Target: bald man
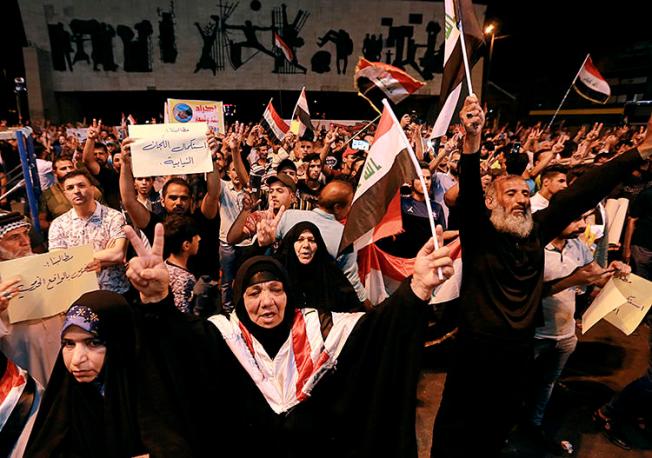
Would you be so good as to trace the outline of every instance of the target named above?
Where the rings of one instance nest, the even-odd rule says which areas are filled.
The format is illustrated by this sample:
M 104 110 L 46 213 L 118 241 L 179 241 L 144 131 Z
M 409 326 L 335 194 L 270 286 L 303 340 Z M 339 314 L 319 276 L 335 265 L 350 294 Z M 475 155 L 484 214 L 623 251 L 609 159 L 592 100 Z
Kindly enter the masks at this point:
M 359 279 L 357 263 L 357 253 L 353 251 L 346 251 L 338 257 L 337 253 L 344 228 L 344 222 L 350 210 L 353 196 L 353 188 L 350 183 L 338 180 L 333 180 L 323 188 L 319 195 L 317 208 L 310 211 L 302 210 L 289 210 L 285 212 L 279 222 L 276 232 L 276 237 L 279 241 L 299 222 L 308 221 L 314 223 L 319 229 L 329 253 L 333 257 L 354 288 L 361 303 L 367 300 L 367 294 Z

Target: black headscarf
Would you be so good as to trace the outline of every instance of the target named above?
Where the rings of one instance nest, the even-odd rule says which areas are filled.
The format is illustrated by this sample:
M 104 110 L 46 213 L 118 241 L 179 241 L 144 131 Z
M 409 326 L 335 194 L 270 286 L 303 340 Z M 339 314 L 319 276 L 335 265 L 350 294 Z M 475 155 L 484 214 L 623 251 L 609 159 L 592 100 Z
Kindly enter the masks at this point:
M 270 357 L 273 358 L 288 337 L 293 323 L 295 309 L 292 291 L 290 290 L 287 273 L 279 261 L 271 257 L 265 256 L 254 256 L 243 263 L 237 273 L 233 285 L 233 301 L 235 305 L 234 311 L 240 321 L 263 346 Z M 266 281 L 275 280 L 282 281 L 287 298 L 283 321 L 272 329 L 263 328 L 254 323 L 250 318 L 244 304 L 244 293 L 248 286 L 259 282 L 256 278 L 260 278 Z
M 361 311 L 361 306 L 356 293 L 350 282 L 343 273 L 329 253 L 317 226 L 310 222 L 300 222 L 291 228 L 281 242 L 277 253 L 277 257 L 287 270 L 290 284 L 290 289 L 300 297 L 300 307 L 309 307 L 336 312 Z M 313 235 L 317 244 L 317 249 L 313 258 L 309 264 L 305 265 L 301 263 L 297 257 L 294 245 L 302 233 L 308 229 Z
M 42 401 L 27 448 L 26 457 L 80 456 L 87 457 L 130 457 L 145 453 L 140 441 L 135 398 L 137 341 L 133 315 L 128 303 L 121 295 L 107 291 L 94 291 L 83 295 L 70 307 L 69 312 L 86 308 L 91 311 L 94 319 L 99 317 L 99 323 L 96 327 L 98 336 L 106 344 L 106 354 L 104 363 L 99 379 L 103 383 L 103 396 L 97 383 L 78 383 L 66 368 L 60 351 Z

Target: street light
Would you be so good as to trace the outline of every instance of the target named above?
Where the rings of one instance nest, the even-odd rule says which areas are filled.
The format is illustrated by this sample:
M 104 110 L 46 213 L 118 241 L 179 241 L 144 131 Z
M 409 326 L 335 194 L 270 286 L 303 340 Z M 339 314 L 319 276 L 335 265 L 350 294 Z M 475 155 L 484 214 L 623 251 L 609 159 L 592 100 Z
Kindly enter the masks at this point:
M 490 35 L 491 37 L 488 56 L 487 65 L 486 76 L 485 81 L 488 81 L 490 71 L 494 45 L 496 33 L 496 25 L 493 23 L 489 23 L 484 30 L 484 35 Z
M 26 93 L 27 91 L 25 79 L 24 77 L 15 77 L 14 80 L 15 86 L 14 90 L 16 97 L 16 102 L 18 118 L 18 124 L 22 124 L 21 96 L 21 93 Z

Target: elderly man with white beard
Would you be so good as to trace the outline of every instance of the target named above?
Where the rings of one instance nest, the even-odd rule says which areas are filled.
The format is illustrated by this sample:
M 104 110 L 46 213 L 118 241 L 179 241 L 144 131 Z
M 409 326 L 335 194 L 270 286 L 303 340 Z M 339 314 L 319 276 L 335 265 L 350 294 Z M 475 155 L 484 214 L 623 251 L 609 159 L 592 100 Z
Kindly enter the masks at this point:
M 526 396 L 533 357 L 533 340 L 535 327 L 542 324 L 541 298 L 544 294 L 544 247 L 559 235 L 565 227 L 595 205 L 620 182 L 652 155 L 652 117 L 648 123 L 647 135 L 638 147 L 619 156 L 603 166 L 592 169 L 576 180 L 569 188 L 556 194 L 547 208 L 531 215 L 528 185 L 520 176 L 506 176 L 495 180 L 484 195 L 481 186 L 479 153 L 485 114 L 476 97 L 472 95 L 465 100 L 460 116 L 466 132 L 462 157 L 459 164 L 460 174 L 459 200 L 463 269 L 460 297 L 459 330 L 454 357 L 448 372 L 442 399 L 433 430 L 432 457 L 493 457 L 499 454 L 511 429 L 516 422 L 519 410 Z
M 65 313 L 42 319 L 26 321 L 10 324 L 7 311 L 10 300 L 17 292 L 16 287 L 21 280 L 17 278 L 0 278 L 0 349 L 8 358 L 27 371 L 39 382 L 45 387 L 61 347 L 60 334 L 65 317 Z M 29 233 L 31 225 L 23 215 L 15 213 L 0 214 L 0 262 L 7 261 L 32 255 Z

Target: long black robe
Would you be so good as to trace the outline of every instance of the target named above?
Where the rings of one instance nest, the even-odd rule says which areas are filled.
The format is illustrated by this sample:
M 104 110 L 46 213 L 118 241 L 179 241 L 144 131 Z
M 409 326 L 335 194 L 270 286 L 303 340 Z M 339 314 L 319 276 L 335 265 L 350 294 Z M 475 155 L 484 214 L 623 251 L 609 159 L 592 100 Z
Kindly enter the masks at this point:
M 336 368 L 319 382 L 308 399 L 285 413 L 277 414 L 270 408 L 262 394 L 227 346 L 218 330 L 212 323 L 182 314 L 177 310 L 169 296 L 161 303 L 143 306 L 141 329 L 151 351 L 145 362 L 155 374 L 168 374 L 152 382 L 152 392 L 174 392 L 177 400 L 159 407 L 162 415 L 167 411 L 177 414 L 183 431 L 179 436 L 188 437 L 195 456 L 282 457 L 408 457 L 417 455 L 415 427 L 416 389 L 425 323 L 426 304 L 412 293 L 408 280 L 388 299 L 359 320 L 340 354 Z M 143 436 L 155 435 L 154 424 L 150 429 L 146 420 L 141 425 Z M 328 312 L 324 312 L 322 324 L 326 325 Z M 154 396 L 147 402 L 157 404 Z

